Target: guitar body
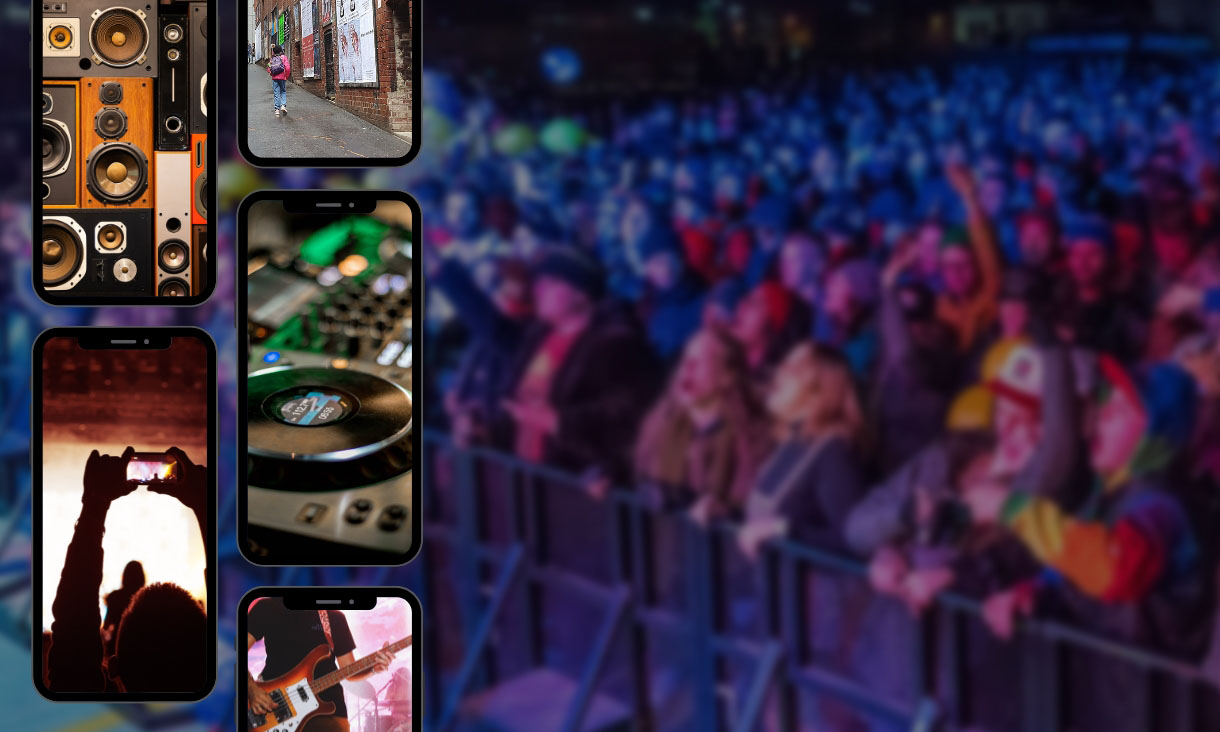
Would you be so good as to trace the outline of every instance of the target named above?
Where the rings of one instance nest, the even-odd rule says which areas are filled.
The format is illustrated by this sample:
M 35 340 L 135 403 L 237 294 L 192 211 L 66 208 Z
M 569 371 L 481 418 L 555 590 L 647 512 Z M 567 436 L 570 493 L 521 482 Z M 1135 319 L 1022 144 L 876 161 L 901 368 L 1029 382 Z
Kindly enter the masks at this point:
M 334 714 L 335 704 L 317 699 L 309 683 L 315 678 L 314 671 L 317 664 L 331 655 L 328 645 L 319 645 L 291 670 L 276 679 L 256 683 L 258 687 L 267 692 L 278 706 L 275 712 L 264 715 L 257 714 L 247 708 L 247 729 L 251 732 L 297 732 L 314 716 Z

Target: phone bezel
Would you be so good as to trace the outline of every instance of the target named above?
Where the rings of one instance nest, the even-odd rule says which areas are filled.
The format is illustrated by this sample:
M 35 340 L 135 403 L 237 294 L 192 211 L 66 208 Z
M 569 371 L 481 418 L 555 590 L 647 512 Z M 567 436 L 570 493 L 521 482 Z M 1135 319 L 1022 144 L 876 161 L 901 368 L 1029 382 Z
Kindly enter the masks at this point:
M 301 158 L 265 157 L 254 154 L 249 147 L 247 118 L 249 85 L 247 74 L 247 48 L 251 40 L 245 23 L 238 23 L 237 39 L 240 56 L 237 65 L 237 143 L 242 157 L 253 166 L 267 168 L 301 167 L 312 168 L 350 168 L 399 167 L 410 163 L 418 154 L 421 144 L 421 64 L 422 52 L 421 31 L 421 2 L 414 0 L 411 20 L 412 52 L 412 66 L 410 70 L 411 96 L 411 144 L 407 152 L 400 157 L 336 158 Z M 333 2 L 333 0 L 319 0 L 319 2 Z
M 367 213 L 373 211 L 377 202 L 389 200 L 406 202 L 412 214 L 412 330 L 417 336 L 411 379 L 412 407 L 412 447 L 414 463 L 412 470 L 410 525 L 412 539 L 407 551 L 392 562 L 369 564 L 358 561 L 343 561 L 342 556 L 332 562 L 319 561 L 315 558 L 297 564 L 270 562 L 248 551 L 248 481 L 245 469 L 239 469 L 237 477 L 237 531 L 239 550 L 248 561 L 259 566 L 402 566 L 414 560 L 422 545 L 422 524 L 421 511 L 423 470 L 421 429 L 423 424 L 422 391 L 424 372 L 421 343 L 423 323 L 424 280 L 422 270 L 422 220 L 419 206 L 413 197 L 403 191 L 334 191 L 314 190 L 268 190 L 251 193 L 243 199 L 237 210 L 236 256 L 238 264 L 235 268 L 236 305 L 235 314 L 239 331 L 239 372 L 237 376 L 238 408 L 237 442 L 238 454 L 243 460 L 248 452 L 248 426 L 245 418 L 249 348 L 249 339 L 244 334 L 247 307 L 248 214 L 252 206 L 265 201 L 280 201 L 289 213 L 316 213 L 332 217 L 337 212 Z M 336 209 L 319 209 L 317 204 L 333 204 L 343 204 Z
M 207 241 L 210 255 L 207 259 L 207 286 L 203 292 L 182 298 L 160 297 L 154 294 L 139 296 L 80 296 L 45 290 L 40 277 L 41 269 L 33 252 L 38 250 L 37 246 L 32 248 L 30 264 L 31 280 L 34 291 L 41 300 L 53 306 L 68 307 L 110 305 L 128 305 L 182 307 L 197 306 L 207 301 L 215 290 L 217 277 L 217 251 L 219 210 L 217 204 L 218 178 L 216 149 L 218 138 L 216 91 L 217 83 L 208 82 L 206 91 L 208 112 L 205 152 L 207 170 L 210 181 L 208 187 L 208 202 Z M 43 69 L 41 49 L 42 25 L 42 5 L 38 0 L 31 3 L 30 37 L 31 47 L 31 138 L 31 237 L 36 238 L 41 229 L 43 210 L 40 187 L 42 182 L 40 157 L 41 115 L 35 111 L 41 108 Z M 218 7 L 209 1 L 208 24 L 208 78 L 218 80 Z M 148 184 L 151 188 L 155 183 L 151 176 Z M 144 151 L 150 155 L 156 151 L 154 142 L 154 150 Z M 146 0 L 147 5 L 160 0 Z M 92 209 L 101 212 L 106 208 Z
M 217 414 L 217 353 L 215 343 L 206 331 L 193 327 L 116 328 L 100 327 L 47 328 L 34 342 L 32 360 L 30 447 L 32 559 L 32 655 L 33 682 L 40 695 L 52 701 L 113 702 L 195 702 L 207 697 L 215 687 L 217 648 L 217 461 L 219 457 Z M 207 560 L 210 570 L 206 581 L 208 630 L 207 641 L 210 662 L 205 672 L 205 687 L 199 690 L 184 692 L 66 692 L 49 689 L 43 684 L 42 625 L 42 513 L 42 355 L 46 343 L 55 338 L 67 338 L 79 340 L 83 348 L 126 349 L 149 350 L 167 347 L 173 338 L 192 338 L 200 341 L 207 352 L 208 370 L 207 387 L 208 413 L 208 484 L 211 488 L 208 509 L 209 528 L 205 537 Z M 130 344 L 115 345 L 109 342 L 116 339 L 131 340 Z
M 411 635 L 412 732 L 421 732 L 423 717 L 423 678 L 424 670 L 422 625 L 423 619 L 421 606 L 414 593 L 404 588 L 391 586 L 357 587 L 324 587 L 306 586 L 272 587 L 263 586 L 251 589 L 240 600 L 237 610 L 235 642 L 236 663 L 235 668 L 235 718 L 238 722 L 238 729 L 242 728 L 243 711 L 248 706 L 248 695 L 245 680 L 248 669 L 248 649 L 242 647 L 248 633 L 247 623 L 249 606 L 257 599 L 281 596 L 288 603 L 300 605 L 300 609 L 321 609 L 352 610 L 371 609 L 379 598 L 396 597 L 404 599 L 411 610 Z M 315 599 L 342 600 L 342 604 L 331 606 L 320 606 L 314 603 Z M 348 605 L 346 600 L 354 600 L 355 604 Z

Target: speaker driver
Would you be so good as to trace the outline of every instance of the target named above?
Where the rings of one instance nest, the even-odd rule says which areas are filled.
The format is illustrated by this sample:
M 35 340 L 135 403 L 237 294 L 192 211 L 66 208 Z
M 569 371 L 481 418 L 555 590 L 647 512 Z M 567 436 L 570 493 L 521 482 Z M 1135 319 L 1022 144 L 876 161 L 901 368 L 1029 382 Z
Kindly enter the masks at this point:
M 163 30 L 163 36 L 166 41 L 170 43 L 177 43 L 181 41 L 183 37 L 183 30 L 181 26 L 175 23 L 172 23 L 165 26 Z
M 178 297 L 185 297 L 188 293 L 185 281 L 177 278 L 170 278 L 161 282 L 158 289 L 159 296 Z
M 48 33 L 48 42 L 53 49 L 60 50 L 65 50 L 72 46 L 74 38 L 73 29 L 69 26 L 65 24 L 57 24 L 52 26 Z
M 125 249 L 126 237 L 125 226 L 120 222 L 109 222 L 98 225 L 95 236 L 97 246 L 101 252 L 114 253 L 120 252 Z
M 90 192 L 103 203 L 120 204 L 129 202 L 139 197 L 148 185 L 148 159 L 134 146 L 123 141 L 99 144 L 88 156 L 86 167 L 86 183 Z
M 128 258 L 123 258 L 116 261 L 113 267 L 113 274 L 116 280 L 126 283 L 134 279 L 137 274 L 137 267 L 134 261 Z
M 84 254 L 83 232 L 57 220 L 44 220 L 42 228 L 42 281 L 45 287 L 53 287 L 64 284 L 70 280 L 80 267 Z
M 175 239 L 170 239 L 161 244 L 158 254 L 158 259 L 161 269 L 167 273 L 176 274 L 185 270 L 189 263 L 189 253 L 185 242 Z
M 95 129 L 98 135 L 105 139 L 114 139 L 123 136 L 127 130 L 127 116 L 121 109 L 107 107 L 99 111 L 95 118 Z
M 123 88 L 120 82 L 107 81 L 102 83 L 99 89 L 99 99 L 103 104 L 110 105 L 117 105 L 122 101 L 123 95 Z
M 142 12 L 120 7 L 112 7 L 95 13 L 90 35 L 95 57 L 95 61 L 118 67 L 128 66 L 144 59 L 149 40 L 149 36 Z
M 42 123 L 42 171 L 44 178 L 59 175 L 65 172 L 71 163 L 72 145 L 70 131 L 62 121 L 54 119 L 44 119 Z
M 196 178 L 194 190 L 195 202 L 195 207 L 199 214 L 206 218 L 207 214 L 207 179 L 206 172 L 201 174 Z
M 53 111 L 54 105 L 53 97 L 49 94 L 43 91 L 42 96 L 42 114 L 45 115 L 49 114 Z

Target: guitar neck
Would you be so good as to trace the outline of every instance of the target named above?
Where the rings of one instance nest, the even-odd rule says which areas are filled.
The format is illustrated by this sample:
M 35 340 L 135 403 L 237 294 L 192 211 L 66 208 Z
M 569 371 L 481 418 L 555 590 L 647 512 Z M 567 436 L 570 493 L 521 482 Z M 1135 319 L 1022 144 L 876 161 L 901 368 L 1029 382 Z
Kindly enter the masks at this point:
M 373 668 L 376 653 L 357 660 L 353 663 L 317 678 L 310 683 L 310 687 L 315 694 L 327 689 L 352 676 L 358 675 Z M 412 644 L 412 637 L 408 636 L 384 648 L 394 655 Z

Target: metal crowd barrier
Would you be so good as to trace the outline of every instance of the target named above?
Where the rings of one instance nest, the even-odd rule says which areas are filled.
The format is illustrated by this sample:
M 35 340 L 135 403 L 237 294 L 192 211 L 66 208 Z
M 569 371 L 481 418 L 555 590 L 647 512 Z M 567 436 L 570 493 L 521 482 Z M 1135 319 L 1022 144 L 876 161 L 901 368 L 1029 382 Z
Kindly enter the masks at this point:
M 794 730 L 798 729 L 1007 730 L 1040 732 L 1063 729 L 1174 732 L 1210 728 L 1220 702 L 1216 682 L 1191 665 L 1051 620 L 1027 619 L 1007 644 L 993 639 L 983 629 L 978 601 L 946 592 L 919 618 L 868 588 L 864 563 L 790 540 L 773 541 L 753 563 L 735 555 L 736 527 L 725 522 L 702 528 L 685 517 L 652 508 L 635 493 L 615 490 L 602 500 L 589 496 L 579 477 L 487 449 L 457 447 L 443 434 L 424 432 L 425 541 L 421 561 L 421 598 L 431 632 L 426 664 L 426 723 L 430 729 L 521 729 L 512 718 L 528 711 L 531 729 L 572 731 L 593 729 Z M 1095 720 L 1098 701 L 1079 693 L 1081 680 L 1117 674 L 1121 692 L 1102 699 L 1121 724 Z M 877 684 L 877 671 L 896 682 Z M 869 630 L 888 629 L 879 640 Z

